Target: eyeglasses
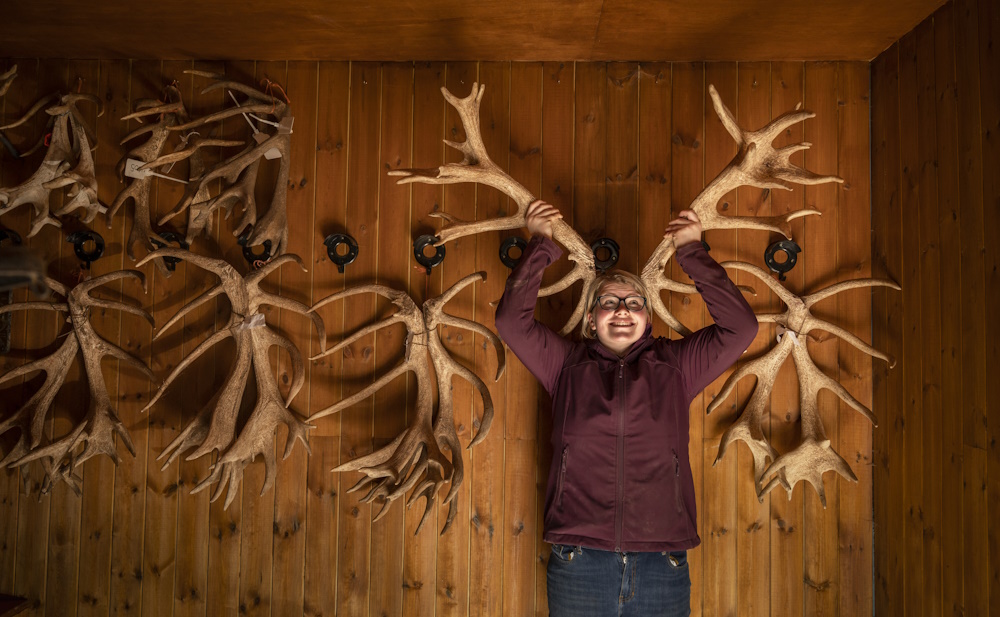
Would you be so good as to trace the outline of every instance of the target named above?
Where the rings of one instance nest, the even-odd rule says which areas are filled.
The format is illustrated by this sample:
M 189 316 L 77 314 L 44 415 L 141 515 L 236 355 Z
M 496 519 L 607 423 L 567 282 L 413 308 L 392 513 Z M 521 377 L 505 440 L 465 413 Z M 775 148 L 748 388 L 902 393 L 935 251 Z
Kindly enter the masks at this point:
M 637 312 L 643 310 L 646 304 L 646 298 L 639 296 L 628 296 L 623 298 L 613 295 L 602 295 L 597 297 L 595 305 L 606 311 L 616 311 L 622 303 L 631 312 Z

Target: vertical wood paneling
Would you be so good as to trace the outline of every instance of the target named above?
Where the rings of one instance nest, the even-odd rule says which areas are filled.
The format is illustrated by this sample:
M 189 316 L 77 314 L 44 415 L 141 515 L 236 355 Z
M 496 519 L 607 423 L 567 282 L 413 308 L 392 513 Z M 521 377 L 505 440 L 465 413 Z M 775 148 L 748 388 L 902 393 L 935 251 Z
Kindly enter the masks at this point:
M 442 225 L 427 214 L 440 209 L 465 220 L 506 213 L 512 205 L 495 190 L 469 185 L 396 185 L 387 168 L 432 167 L 458 158 L 439 139 L 464 140 L 462 126 L 437 89 L 446 82 L 455 95 L 466 96 L 474 80 L 487 85 L 481 125 L 490 156 L 537 195 L 555 204 L 587 241 L 606 234 L 622 244 L 621 267 L 635 271 L 661 239 L 663 228 L 731 158 L 736 148 L 712 111 L 705 85 L 713 82 L 745 128 L 756 129 L 802 100 L 819 117 L 789 130 L 782 143 L 814 142 L 803 165 L 822 174 L 840 171 L 854 179 L 851 188 L 819 187 L 771 196 L 752 188 L 721 201 L 722 213 L 779 213 L 814 206 L 825 214 L 792 227 L 806 252 L 787 284 L 794 291 L 810 291 L 867 267 L 864 229 L 847 221 L 866 217 L 867 91 L 865 66 L 816 64 L 573 64 L 232 62 L 198 65 L 251 85 L 265 75 L 286 87 L 296 116 L 288 199 L 291 251 L 301 255 L 310 272 L 287 265 L 264 286 L 307 303 L 368 280 L 408 289 L 419 303 L 467 274 L 472 261 L 489 276 L 451 301 L 447 312 L 489 325 L 508 270 L 496 258 L 505 231 L 449 243 L 447 260 L 429 276 L 413 268 L 410 240 Z M 85 498 L 68 511 L 50 497 L 38 506 L 33 496 L 19 498 L 12 574 L 1 578 L 49 607 L 68 599 L 81 613 L 214 615 L 303 613 L 308 615 L 547 614 L 544 578 L 549 546 L 540 539 L 548 461 L 548 397 L 512 356 L 503 381 L 492 384 L 496 361 L 483 339 L 453 327 L 441 334 L 452 355 L 489 383 L 497 409 L 488 439 L 464 455 L 465 474 L 451 531 L 439 537 L 448 509 L 435 504 L 419 537 L 412 537 L 424 505 L 393 503 L 384 519 L 347 489 L 361 476 L 328 471 L 389 441 L 403 426 L 415 395 L 413 380 L 400 380 L 348 411 L 319 420 L 310 436 L 311 456 L 298 446 L 279 465 L 276 489 L 259 497 L 265 471 L 258 462 L 247 467 L 239 497 L 228 509 L 187 492 L 208 472 L 209 458 L 147 470 L 146 456 L 155 457 L 212 392 L 232 361 L 232 351 L 221 345 L 147 416 L 139 414 L 151 385 L 128 371 L 118 375 L 119 409 L 139 452 L 112 472 L 108 461 L 95 459 L 84 468 Z M 719 439 L 752 385 L 710 418 L 702 415 L 724 376 L 693 404 L 691 454 L 705 546 L 690 552 L 693 614 L 850 614 L 872 604 L 863 532 L 871 506 L 863 484 L 842 487 L 827 475 L 827 511 L 806 486 L 759 506 L 743 447 L 713 467 Z M 88 63 L 116 115 L 100 118 L 98 159 L 102 193 L 109 202 L 121 185 L 112 176 L 129 101 L 157 96 L 163 80 L 178 77 L 193 117 L 227 104 L 223 93 L 199 94 L 208 80 L 179 74 L 189 63 Z M 402 330 L 388 329 L 308 365 L 309 380 L 291 406 L 299 414 L 314 413 L 359 390 L 399 359 Z M 132 316 L 104 315 L 94 322 L 152 365 L 160 378 L 229 314 L 226 301 L 188 316 L 183 327 L 150 345 L 151 331 Z M 147 267 L 152 295 L 121 287 L 125 300 L 153 309 L 161 327 L 184 300 L 215 282 L 214 276 L 182 263 L 169 281 Z M 321 309 L 333 345 L 385 308 L 366 294 Z M 785 371 L 771 400 L 777 419 L 771 435 L 780 452 L 794 446 L 797 414 L 791 372 Z M 822 399 L 828 434 L 861 477 L 869 451 L 847 416 L 838 427 L 833 399 Z M 707 237 L 717 261 L 738 257 L 758 264 L 769 237 L 758 233 L 714 232 Z M 483 407 L 467 382 L 454 381 L 455 417 L 464 447 L 478 430 Z M 360 243 L 360 258 L 341 275 L 328 260 L 321 240 L 334 231 L 348 231 Z M 310 356 L 319 351 L 309 320 L 271 309 L 267 317 Z M 246 268 L 228 221 L 220 219 L 215 239 L 201 239 L 194 248 Z M 578 287 L 539 301 L 541 320 L 558 328 L 572 309 Z M 822 304 L 817 310 L 838 324 L 866 324 L 864 301 Z M 671 311 L 693 329 L 709 321 L 701 298 L 670 297 Z M 30 316 L 24 347 L 48 345 L 60 324 Z M 127 220 L 120 213 L 109 235 L 108 269 L 120 267 Z M 840 372 L 856 395 L 869 383 L 867 372 L 842 355 Z M 986 530 L 985 492 L 965 485 L 964 498 L 984 504 L 959 515 Z M 988 456 L 962 457 L 968 477 L 988 478 Z M 839 367 L 829 339 L 822 339 L 819 365 L 835 376 Z M 153 212 L 174 207 L 177 187 L 160 184 Z M 285 394 L 292 375 L 284 352 L 272 367 Z M 246 136 L 246 122 L 239 118 L 225 122 L 220 134 Z M 36 244 L 67 255 L 56 232 Z M 758 310 L 780 310 L 775 300 L 757 299 Z M 80 578 L 77 586 L 57 584 L 65 571 Z M 19 164 L 3 162 L 4 184 Z M 546 275 L 547 282 L 566 268 L 564 259 Z M 278 430 L 275 448 L 280 453 L 287 432 Z M 46 567 L 34 568 L 38 553 L 48 555 Z M 36 79 L 28 97 L 32 103 L 41 89 Z M 674 263 L 670 276 L 686 279 Z M 78 572 L 65 569 L 69 553 Z M 274 167 L 260 180 L 274 182 Z
M 771 591 L 771 607 L 781 607 L 782 612 L 789 617 L 803 614 L 803 586 L 787 582 L 803 580 L 803 502 L 809 489 L 793 491 L 788 497 L 779 495 L 770 501 Z M 799 437 L 799 414 L 798 382 L 794 362 L 786 360 L 775 380 L 771 396 L 771 426 L 770 439 L 773 447 L 780 453 L 787 452 L 794 448 Z M 771 119 L 794 108 L 804 100 L 805 64 L 788 62 L 771 64 Z M 777 215 L 803 210 L 806 187 L 793 184 L 790 191 L 778 190 L 771 193 L 771 215 Z M 788 273 L 784 285 L 793 293 L 800 295 L 808 292 L 804 270 L 801 266 Z M 773 144 L 779 147 L 803 142 L 807 123 L 799 123 L 790 127 Z M 791 222 L 792 238 L 803 243 L 804 227 L 807 217 L 800 217 Z M 790 162 L 804 168 L 805 152 L 793 155 Z M 779 299 L 772 304 L 776 312 L 784 309 Z M 762 328 L 769 340 L 775 336 L 774 330 Z
M 409 235 L 409 217 L 395 214 L 408 212 L 408 190 L 384 172 L 389 168 L 410 167 L 412 112 L 412 92 L 413 66 L 408 63 L 383 65 L 382 74 L 382 99 L 379 159 L 378 230 L 379 243 L 377 248 L 378 282 L 395 289 L 406 288 L 409 276 L 410 251 L 407 244 L 398 240 Z M 372 523 L 371 570 L 381 574 L 372 578 L 370 615 L 397 615 L 402 610 L 404 533 L 403 500 L 390 504 L 384 517 Z M 375 394 L 374 447 L 380 448 L 389 443 L 405 429 L 408 416 L 413 413 L 413 406 L 407 397 L 405 377 L 389 383 Z M 376 375 L 382 375 L 403 358 L 405 351 L 405 328 L 397 327 L 380 329 L 375 335 Z M 385 315 L 390 305 L 384 298 L 377 298 L 378 314 Z M 377 503 L 373 514 L 381 509 L 385 503 Z
M 536 537 L 540 530 L 536 513 L 537 416 L 539 412 L 537 383 L 512 353 L 506 357 L 506 387 L 504 481 L 503 576 L 502 614 L 533 615 L 536 609 L 535 589 Z M 543 65 L 539 63 L 516 63 L 511 66 L 509 173 L 535 195 L 542 194 L 542 143 Z M 495 275 L 505 280 L 508 273 L 505 267 Z
M 288 62 L 283 86 L 293 106 L 296 132 L 301 138 L 291 140 L 286 206 L 289 228 L 289 251 L 301 257 L 306 269 L 300 268 L 293 264 L 283 266 L 280 272 L 280 294 L 309 306 L 312 302 L 312 279 L 327 273 L 332 266 L 328 261 L 314 261 L 316 234 L 314 230 L 316 219 L 314 194 L 316 159 L 315 135 L 317 128 L 317 68 L 314 62 Z M 299 443 L 287 443 L 287 431 L 281 429 L 276 437 L 277 454 L 292 450 L 279 466 L 276 480 L 273 537 L 272 614 L 293 614 L 303 610 L 305 551 L 307 512 L 306 492 L 308 461 L 306 447 Z M 303 356 L 306 384 L 310 381 L 311 364 L 307 358 L 319 352 L 315 329 L 308 318 L 293 312 L 281 310 L 279 320 L 280 328 Z M 287 398 L 293 379 L 293 366 L 289 357 L 282 351 L 278 360 L 278 381 L 280 394 Z M 299 416 L 306 416 L 310 408 L 309 388 L 303 387 L 289 406 Z M 286 445 L 281 443 L 282 433 L 286 439 Z
M 825 478 L 826 508 L 812 487 L 804 484 L 796 489 L 804 491 L 804 615 L 836 615 L 839 606 L 838 521 L 838 486 L 842 479 L 830 472 Z M 837 65 L 832 63 L 808 63 L 806 67 L 804 107 L 817 114 L 804 125 L 805 140 L 815 145 L 805 153 L 805 167 L 818 173 L 834 173 L 837 167 L 838 110 Z M 799 267 L 803 267 L 807 281 L 807 291 L 813 292 L 835 281 L 837 262 L 837 229 L 841 221 L 838 206 L 838 188 L 832 183 L 806 187 L 806 208 L 820 210 L 821 216 L 811 216 L 804 221 L 803 253 L 799 255 Z M 807 339 L 810 354 L 818 368 L 835 379 L 839 378 L 836 337 L 828 336 L 818 341 Z M 827 437 L 836 451 L 842 451 L 838 436 L 837 400 L 832 393 L 824 392 L 819 395 L 818 408 Z M 836 302 L 828 300 L 813 307 L 812 313 L 836 323 Z
M 961 221 L 959 216 L 957 100 L 953 6 L 949 2 L 934 15 L 935 83 L 938 184 L 937 217 L 940 232 L 939 269 L 941 280 L 938 297 L 941 319 L 941 502 L 940 537 L 942 569 L 942 610 L 944 614 L 960 611 L 963 604 L 963 493 L 961 485 L 963 443 L 962 342 L 961 310 L 955 310 L 953 299 L 962 296 L 964 272 L 954 268 L 955 256 L 961 255 Z
M 475 363 L 473 367 L 488 386 L 496 411 L 488 437 L 467 454 L 472 484 L 470 566 L 470 615 L 501 615 L 503 596 L 503 569 L 496 566 L 502 562 L 504 519 L 504 448 L 506 397 L 506 376 L 495 382 L 497 363 L 493 347 L 481 336 L 468 331 L 459 331 L 461 336 L 473 338 Z M 502 169 L 509 169 L 510 135 L 509 120 L 510 64 L 493 62 L 480 64 L 479 81 L 487 86 L 480 107 L 481 130 L 484 144 L 492 160 Z M 493 311 L 481 299 L 497 300 L 502 295 L 507 272 L 499 258 L 499 247 L 507 232 L 479 234 L 476 238 L 476 270 L 486 273 L 486 280 L 475 285 L 475 320 L 495 331 Z M 513 205 L 505 195 L 489 187 L 477 186 L 475 219 L 504 217 Z M 473 434 L 479 434 L 482 411 L 482 400 L 478 393 L 473 393 Z
M 357 260 L 345 272 L 346 287 L 367 282 L 376 277 L 377 269 L 376 251 L 371 247 L 377 247 L 377 204 L 379 176 L 379 131 L 381 88 L 381 67 L 373 62 L 352 66 L 347 175 L 347 232 L 370 250 L 360 253 Z M 370 566 L 371 505 L 362 503 L 360 493 L 345 493 L 363 476 L 357 472 L 340 474 L 337 585 L 337 613 L 347 615 L 362 615 L 368 611 L 371 582 Z M 346 462 L 372 452 L 373 401 L 370 397 L 341 413 L 341 461 Z M 374 353 L 374 335 L 368 335 L 357 340 L 343 350 L 343 393 L 345 397 L 361 390 L 373 381 Z M 344 334 L 352 333 L 370 322 L 375 303 L 370 294 L 360 294 L 344 299 Z
M 453 501 L 457 511 L 450 532 L 438 538 L 436 600 L 436 615 L 463 615 L 469 613 L 470 591 L 470 555 L 472 506 L 469 458 L 465 456 L 465 479 Z M 445 291 L 469 272 L 466 264 L 475 263 L 477 236 L 466 236 L 447 246 L 447 258 L 441 265 L 441 291 Z M 458 377 L 451 382 L 455 425 L 464 454 L 471 440 L 474 393 L 470 384 Z M 444 187 L 443 211 L 462 220 L 473 220 L 476 215 L 476 185 L 458 184 Z M 439 331 L 443 343 L 451 357 L 467 366 L 474 366 L 475 354 L 472 335 L 458 328 L 442 327 Z M 454 95 L 466 98 L 479 78 L 479 65 L 472 62 L 448 63 L 446 70 L 446 85 Z M 466 319 L 475 319 L 475 289 L 470 285 L 457 294 L 447 305 L 447 313 Z M 455 109 L 449 105 L 445 109 L 444 125 L 445 139 L 458 142 L 465 141 L 465 130 Z M 454 162 L 462 160 L 458 152 L 448 147 L 445 153 L 445 161 Z M 441 506 L 437 527 L 443 528 L 446 518 L 446 508 Z
M 303 614 L 311 616 L 335 614 L 338 588 L 330 579 L 337 572 L 339 507 L 338 500 L 340 477 L 330 471 L 340 463 L 340 414 L 316 420 L 310 438 L 311 453 L 308 462 L 304 598 Z M 323 240 L 327 234 L 346 231 L 347 167 L 351 67 L 348 63 L 320 62 L 317 68 L 316 133 L 310 145 L 316 152 L 314 185 L 315 217 L 310 268 L 317 271 L 327 257 Z M 336 403 L 341 397 L 340 377 L 343 353 L 335 353 L 310 362 L 310 380 L 307 384 L 310 415 Z M 330 348 L 343 337 L 344 302 L 336 302 L 317 311 L 326 326 Z M 346 269 L 342 275 L 331 269 L 326 277 L 313 273 L 312 304 L 344 288 Z M 320 351 L 313 338 L 313 356 Z
M 445 519 L 440 515 L 447 510 L 438 504 L 443 494 L 432 505 L 420 533 L 415 535 L 426 505 L 425 500 L 419 500 L 405 514 L 405 523 L 403 576 L 404 580 L 403 614 L 433 615 L 436 603 L 436 558 L 438 535 Z M 446 68 L 445 63 L 418 63 L 414 70 L 412 134 L 412 163 L 433 168 L 444 163 L 445 155 L 441 137 L 444 133 L 444 115 L 446 103 L 441 95 L 440 87 L 444 85 Z M 443 202 L 443 187 L 419 184 L 409 184 L 409 239 L 433 232 L 438 224 L 428 215 L 441 209 Z M 411 296 L 418 304 L 442 292 L 440 267 L 428 274 L 410 257 L 409 289 Z M 416 398 L 416 381 L 410 378 L 407 400 Z M 410 250 L 411 241 L 405 245 Z
M 840 615 L 866 615 L 872 613 L 872 536 L 873 532 L 872 473 L 872 424 L 842 400 L 840 405 L 840 454 L 853 468 L 858 482 L 840 481 L 839 521 Z M 838 99 L 840 103 L 837 170 L 844 182 L 838 185 L 839 215 L 843 221 L 870 221 L 870 166 L 866 156 L 870 149 L 868 125 L 871 113 L 869 102 L 869 68 L 864 63 L 841 63 L 838 75 Z M 871 226 L 843 224 L 838 226 L 838 280 L 848 280 L 871 277 Z M 859 402 L 870 408 L 872 404 L 871 382 L 872 358 L 845 341 L 839 341 L 840 381 Z M 865 341 L 871 341 L 871 291 L 867 288 L 837 295 L 838 323 Z
M 745 381 L 731 401 L 703 418 L 703 480 L 696 488 L 699 493 L 699 521 L 703 546 L 691 554 L 700 553 L 703 575 L 701 589 L 703 615 L 736 615 L 740 595 L 744 590 L 736 582 L 738 572 L 737 480 L 739 476 L 749 476 L 752 482 L 753 473 L 738 466 L 740 445 L 729 449 L 722 459 L 718 459 L 721 436 L 741 411 L 738 404 L 745 402 L 742 393 L 748 387 Z M 707 85 L 713 85 L 724 101 L 735 111 L 738 100 L 737 63 L 711 63 L 706 66 L 704 84 L 683 85 L 675 79 L 674 88 L 690 89 L 700 94 L 698 107 L 693 110 L 704 116 L 704 185 L 710 182 L 730 163 L 737 151 L 737 145 L 716 114 L 707 91 Z M 737 238 L 735 230 L 714 230 L 704 234 L 713 258 L 720 262 L 737 258 Z M 694 305 L 690 320 L 684 321 L 691 329 L 704 326 L 708 318 L 701 298 L 681 298 L 674 295 L 671 306 L 673 311 L 685 307 L 685 302 Z M 707 388 L 704 395 L 693 404 L 693 416 L 715 399 L 731 372 L 727 372 Z M 715 206 L 722 213 L 736 213 L 736 191 L 730 191 Z M 677 217 L 680 208 L 686 208 L 690 204 L 677 204 L 670 216 Z M 674 136 L 684 128 L 682 123 L 676 126 Z

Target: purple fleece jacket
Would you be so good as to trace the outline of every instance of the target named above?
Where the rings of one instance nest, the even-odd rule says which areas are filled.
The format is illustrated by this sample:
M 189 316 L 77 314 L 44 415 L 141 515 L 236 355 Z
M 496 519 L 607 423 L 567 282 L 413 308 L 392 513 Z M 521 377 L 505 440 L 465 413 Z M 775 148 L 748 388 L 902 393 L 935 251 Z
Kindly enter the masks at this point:
M 505 291 L 497 309 L 496 324 L 500 336 L 552 397 L 552 459 L 545 504 L 544 539 L 548 542 L 619 551 L 669 551 L 691 549 L 699 544 L 695 496 L 688 451 L 689 409 L 692 399 L 739 358 L 758 332 L 757 318 L 727 275 L 698 242 L 689 244 L 676 251 L 678 262 L 695 283 L 716 323 L 679 340 L 651 336 L 651 326 L 621 359 L 596 340 L 569 341 L 534 319 L 534 310 L 544 269 L 561 256 L 562 250 L 547 237 L 532 237 L 519 263 L 507 281 Z

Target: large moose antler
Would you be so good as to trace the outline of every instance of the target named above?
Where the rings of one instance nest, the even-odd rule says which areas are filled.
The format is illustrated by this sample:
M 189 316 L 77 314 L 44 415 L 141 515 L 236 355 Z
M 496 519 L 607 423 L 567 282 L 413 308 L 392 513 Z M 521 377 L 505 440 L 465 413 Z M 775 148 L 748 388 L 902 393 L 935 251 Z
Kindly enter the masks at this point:
M 365 327 L 313 360 L 336 352 L 352 342 L 377 330 L 396 323 L 403 323 L 407 329 L 405 356 L 397 366 L 359 392 L 310 416 L 309 422 L 341 411 L 363 400 L 401 375 L 412 371 L 417 381 L 416 413 L 411 425 L 390 443 L 376 451 L 335 468 L 333 472 L 360 471 L 367 475 L 347 492 L 370 488 L 361 502 L 380 501 L 384 504 L 374 520 L 384 516 L 390 503 L 414 488 L 407 502 L 408 508 L 421 497 L 425 498 L 425 509 L 415 532 L 420 531 L 439 490 L 446 482 L 450 482 L 450 489 L 442 501 L 450 507 L 442 533 L 446 532 L 457 514 L 455 497 L 464 477 L 464 464 L 453 415 L 452 380 L 456 375 L 470 382 L 479 392 L 483 401 L 483 414 L 478 431 L 470 443 L 470 448 L 484 439 L 491 425 L 494 408 L 488 387 L 476 374 L 453 359 L 440 340 L 438 325 L 469 329 L 483 336 L 494 345 L 498 360 L 497 381 L 505 369 L 505 354 L 503 345 L 493 333 L 478 323 L 446 314 L 443 306 L 467 285 L 485 279 L 485 273 L 479 272 L 461 279 L 439 297 L 428 299 L 420 310 L 407 294 L 379 285 L 363 285 L 338 292 L 318 302 L 311 310 L 359 293 L 376 293 L 390 300 L 399 310 L 381 322 Z M 439 398 L 436 414 L 432 395 L 431 366 L 434 370 Z
M 233 81 L 220 81 L 203 89 L 203 94 L 222 89 L 238 92 L 248 97 L 247 103 L 175 126 L 171 130 L 186 131 L 242 114 L 272 116 L 274 124 L 282 126 L 272 134 L 255 129 L 255 141 L 237 154 L 219 163 L 192 180 L 192 186 L 175 208 L 161 219 L 161 223 L 191 207 L 191 220 L 196 221 L 195 232 L 199 231 L 201 224 L 216 209 L 225 208 L 227 218 L 235 204 L 242 203 L 244 210 L 243 217 L 234 229 L 234 235 L 240 235 L 248 225 L 253 228 L 247 239 L 247 245 L 271 245 L 270 255 L 280 255 L 287 249 L 288 233 L 286 205 L 290 160 L 291 109 L 289 103 L 278 99 L 269 92 L 274 84 L 270 84 L 266 93 Z M 278 176 L 267 211 L 260 218 L 254 194 L 261 158 L 273 156 L 273 151 L 280 155 Z M 178 152 L 149 162 L 144 168 L 156 168 L 190 156 L 190 152 Z M 208 188 L 220 178 L 224 186 L 216 197 L 209 197 Z M 232 143 L 201 143 L 195 145 L 232 145 Z M 190 227 L 188 237 L 193 238 Z
M 804 142 L 775 149 L 772 142 L 790 126 L 816 116 L 811 111 L 799 110 L 783 113 L 758 131 L 746 131 L 740 128 L 730 110 L 726 107 L 714 86 L 710 84 L 709 91 L 715 110 L 723 125 L 738 145 L 737 153 L 727 166 L 702 190 L 689 207 L 697 214 L 705 231 L 716 229 L 758 229 L 780 233 L 790 238 L 790 220 L 820 212 L 807 209 L 776 216 L 734 216 L 721 214 L 718 209 L 719 202 L 729 192 L 741 186 L 751 186 L 764 189 L 790 189 L 789 183 L 813 185 L 831 182 L 844 182 L 840 177 L 819 175 L 796 166 L 790 162 L 791 154 L 810 148 L 811 144 Z M 655 312 L 673 329 L 684 335 L 691 333 L 672 316 L 662 302 L 660 292 L 666 290 L 692 294 L 695 290 L 692 286 L 680 284 L 665 277 L 666 265 L 676 251 L 672 238 L 666 238 L 658 245 L 642 270 L 641 277 L 650 292 L 650 303 Z
M 119 459 L 114 439 L 117 434 L 133 456 L 135 452 L 128 432 L 117 416 L 106 388 L 101 368 L 103 357 L 115 358 L 137 369 L 155 384 L 156 379 L 152 372 L 143 362 L 98 335 L 89 321 L 92 310 L 118 310 L 140 316 L 153 324 L 152 316 L 140 308 L 116 301 L 94 298 L 89 293 L 101 285 L 127 278 L 139 281 L 145 290 L 145 280 L 141 271 L 123 270 L 110 273 L 82 282 L 70 291 L 57 281 L 46 279 L 47 286 L 66 299 L 65 303 L 30 301 L 0 307 L 0 314 L 18 310 L 40 309 L 66 313 L 73 328 L 64 338 L 59 348 L 52 354 L 19 367 L 0 377 L 0 384 L 39 371 L 45 372 L 45 380 L 36 393 L 13 414 L 0 423 L 0 435 L 12 429 L 20 429 L 19 439 L 0 463 L 10 467 L 21 466 L 35 460 L 41 460 L 47 475 L 41 491 L 46 493 L 55 481 L 62 480 L 80 494 L 79 479 L 72 473 L 74 468 L 97 454 L 107 454 L 117 466 Z M 88 413 L 68 434 L 45 446 L 41 446 L 44 426 L 53 401 L 78 351 L 83 355 L 83 365 L 90 391 Z M 75 453 L 81 443 L 85 444 L 81 453 Z
M 61 227 L 61 222 L 49 214 L 49 197 L 52 190 L 69 186 L 68 201 L 53 215 L 62 216 L 80 208 L 85 208 L 84 222 L 88 223 L 108 209 L 98 200 L 96 173 L 90 145 L 94 140 L 94 135 L 76 106 L 81 100 L 98 104 L 98 116 L 103 115 L 103 105 L 96 96 L 84 94 L 70 94 L 62 96 L 52 94 L 38 102 L 21 119 L 0 128 L 6 130 L 23 124 L 43 108 L 53 119 L 52 133 L 45 156 L 36 172 L 20 185 L 0 190 L 0 216 L 22 205 L 30 204 L 34 210 L 28 237 L 34 236 L 46 225 Z M 26 156 L 44 142 L 44 137 L 35 147 L 21 155 Z
M 182 307 L 154 336 L 154 340 L 180 321 L 184 315 L 218 295 L 224 294 L 231 304 L 231 315 L 227 325 L 209 337 L 179 363 L 143 410 L 149 410 L 183 371 L 213 346 L 230 337 L 236 343 L 236 357 L 221 389 L 159 456 L 158 460 L 166 458 L 164 468 L 182 454 L 193 448 L 186 460 L 193 460 L 218 449 L 219 455 L 212 469 L 212 473 L 191 490 L 194 494 L 218 482 L 211 499 L 215 501 L 229 485 L 224 507 L 229 506 L 237 493 L 244 469 L 258 454 L 264 459 L 266 474 L 261 495 L 272 486 L 276 475 L 274 437 L 279 424 L 286 424 L 288 431 L 284 458 L 288 457 L 297 440 L 301 440 L 308 450 L 307 431 L 310 427 L 288 406 L 303 386 L 305 378 L 301 353 L 290 340 L 268 327 L 259 308 L 268 305 L 308 316 L 317 329 L 321 349 L 325 349 L 325 329 L 322 320 L 297 301 L 265 292 L 259 287 L 263 279 L 286 263 L 293 262 L 306 270 L 298 255 L 286 254 L 274 259 L 261 268 L 242 277 L 226 260 L 211 258 L 175 248 L 162 248 L 147 255 L 139 264 L 165 257 L 184 260 L 219 276 L 220 282 Z M 291 385 L 287 399 L 283 400 L 267 354 L 275 345 L 289 353 L 292 369 Z M 242 430 L 236 436 L 237 420 L 248 379 L 255 379 L 257 386 L 256 405 Z
M 754 455 L 757 490 L 760 499 L 778 485 L 783 485 L 789 493 L 798 482 L 804 480 L 813 485 L 825 507 L 826 503 L 822 480 L 823 472 L 834 470 L 847 479 L 857 481 L 848 464 L 835 452 L 826 438 L 818 409 L 817 397 L 820 390 L 827 389 L 863 415 L 874 425 L 876 421 L 872 411 L 855 399 L 842 385 L 826 375 L 815 365 L 808 353 L 806 339 L 812 330 L 822 330 L 839 337 L 865 353 L 893 364 L 889 357 L 875 349 L 847 330 L 814 316 L 810 308 L 819 301 L 846 290 L 879 286 L 900 289 L 893 281 L 867 278 L 839 282 L 801 298 L 788 291 L 758 266 L 742 262 L 725 262 L 723 266 L 751 273 L 767 285 L 787 305 L 784 313 L 758 314 L 759 322 L 777 324 L 783 329 L 779 343 L 762 356 L 747 363 L 732 373 L 708 408 L 707 414 L 717 409 L 734 390 L 738 381 L 751 374 L 758 378 L 751 397 L 739 418 L 722 436 L 716 463 L 724 456 L 728 446 L 735 441 L 744 441 Z M 761 423 L 767 412 L 767 402 L 779 368 L 791 354 L 798 375 L 802 442 L 793 450 L 778 457 L 762 432 Z M 763 488 L 761 483 L 764 477 L 772 477 Z M 764 467 L 768 458 L 773 461 L 769 467 Z
M 136 245 L 143 245 L 148 253 L 155 251 L 157 247 L 170 244 L 153 230 L 150 220 L 150 193 L 155 179 L 152 175 L 126 176 L 126 167 L 129 159 L 146 163 L 157 158 L 164 147 L 170 134 L 170 129 L 186 114 L 179 90 L 174 85 L 168 85 L 163 90 L 165 101 L 145 99 L 136 102 L 136 111 L 123 117 L 123 121 L 135 119 L 140 122 L 151 116 L 158 118 L 156 123 L 143 126 L 129 134 L 121 142 L 122 146 L 140 136 L 149 135 L 147 141 L 129 151 L 115 166 L 120 182 L 128 184 L 116 197 L 107 214 L 107 222 L 109 229 L 116 213 L 130 198 L 133 202 L 133 218 L 126 249 L 127 254 L 133 261 L 137 258 L 135 252 Z M 162 259 L 156 259 L 156 266 L 163 275 L 169 277 L 171 273 Z

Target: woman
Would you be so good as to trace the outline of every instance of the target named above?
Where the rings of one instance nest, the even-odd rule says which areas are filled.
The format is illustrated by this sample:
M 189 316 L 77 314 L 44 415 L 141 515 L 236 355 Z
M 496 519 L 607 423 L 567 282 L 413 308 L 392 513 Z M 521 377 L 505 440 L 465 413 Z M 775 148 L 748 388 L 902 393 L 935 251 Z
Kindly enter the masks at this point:
M 552 459 L 545 506 L 544 539 L 553 545 L 547 573 L 549 608 L 551 616 L 690 615 L 690 580 L 685 552 L 701 543 L 696 528 L 695 496 L 688 452 L 690 403 L 698 393 L 735 362 L 757 334 L 757 319 L 723 269 L 708 255 L 700 241 L 702 229 L 696 213 L 685 210 L 667 226 L 665 237 L 673 237 L 678 262 L 695 283 L 716 323 L 677 341 L 652 337 L 647 291 L 640 278 L 618 271 L 599 276 L 589 288 L 581 342 L 568 341 L 532 318 L 544 269 L 562 254 L 552 239 L 552 223 L 562 216 L 552 205 L 539 200 L 529 205 L 525 224 L 532 237 L 509 281 L 497 310 L 496 323 L 499 335 L 552 396 Z

